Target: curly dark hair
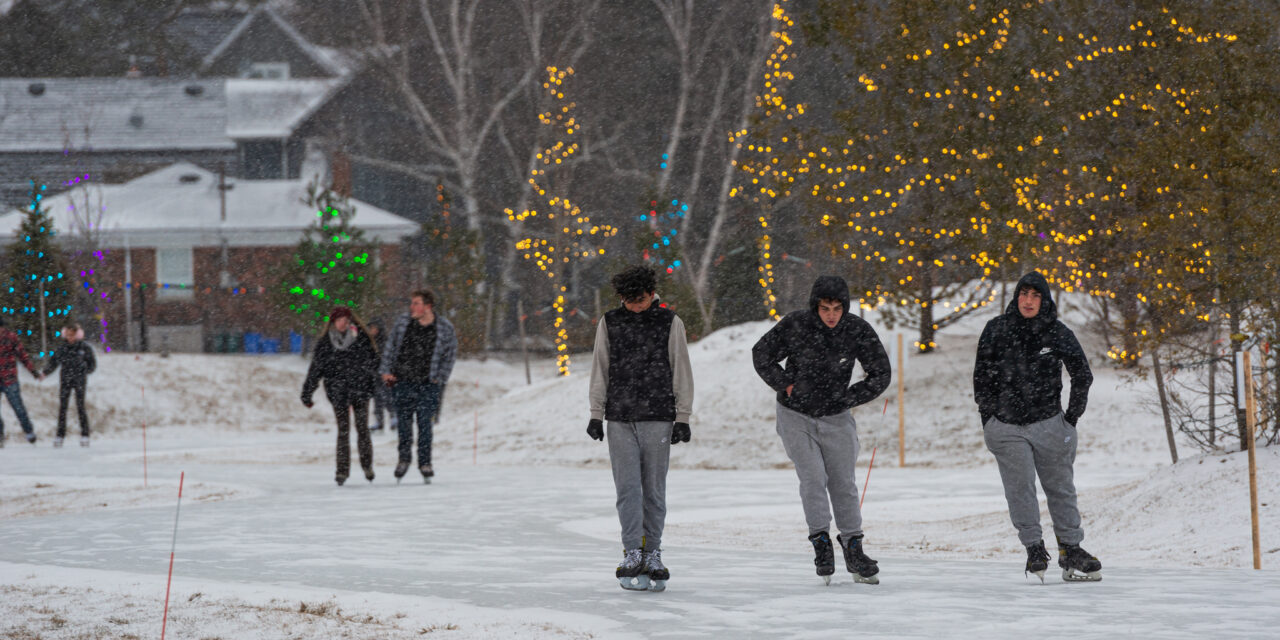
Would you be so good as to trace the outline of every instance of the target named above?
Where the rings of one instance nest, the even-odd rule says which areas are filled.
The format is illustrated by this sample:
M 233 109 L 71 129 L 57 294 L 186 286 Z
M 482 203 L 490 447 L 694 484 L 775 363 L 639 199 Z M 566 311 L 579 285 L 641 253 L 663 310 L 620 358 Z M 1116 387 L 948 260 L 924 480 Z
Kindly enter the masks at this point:
M 637 265 L 626 269 L 612 277 L 611 283 L 617 295 L 625 301 L 635 300 L 648 293 L 652 293 L 656 290 L 657 278 L 656 273 L 653 268 L 645 265 Z

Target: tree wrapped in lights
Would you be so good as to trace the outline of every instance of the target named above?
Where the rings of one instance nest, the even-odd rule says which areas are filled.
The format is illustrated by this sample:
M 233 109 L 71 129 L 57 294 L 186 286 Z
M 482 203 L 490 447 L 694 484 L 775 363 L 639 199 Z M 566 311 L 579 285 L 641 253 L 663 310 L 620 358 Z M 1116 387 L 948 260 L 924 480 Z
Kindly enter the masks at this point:
M 538 115 L 541 124 L 554 130 L 556 140 L 539 154 L 540 168 L 534 169 L 528 179 L 541 201 L 547 205 L 540 210 L 532 208 L 517 212 L 511 209 L 505 210 L 509 220 L 521 224 L 529 234 L 516 243 L 516 250 L 545 273 L 553 289 L 554 328 L 558 371 L 561 376 L 569 375 L 568 333 L 566 323 L 570 277 L 580 262 L 604 255 L 603 241 L 617 234 L 617 229 L 611 226 L 593 224 L 588 214 L 566 196 L 553 193 L 552 182 L 563 192 L 570 181 L 571 171 L 567 170 L 580 148 L 576 140 L 581 127 L 573 114 L 575 103 L 566 99 L 563 85 L 573 73 L 572 68 L 548 67 L 546 80 L 543 86 L 551 98 L 552 108 Z
M 280 268 L 280 281 L 274 297 L 280 307 L 289 311 L 296 320 L 296 328 L 314 331 L 328 323 L 328 313 L 334 306 L 342 305 L 364 311 L 378 302 L 382 267 L 375 262 L 376 245 L 365 240 L 363 231 L 354 225 L 355 209 L 346 197 L 313 183 L 308 186 L 305 202 L 315 210 L 316 221 L 303 232 L 303 238 Z
M 15 331 L 27 346 L 28 351 L 42 358 L 52 353 L 52 339 L 73 311 L 72 297 L 67 285 L 68 267 L 56 239 L 57 233 L 52 221 L 42 203 L 47 186 L 32 179 L 30 183 L 30 199 L 15 241 L 9 245 L 0 287 L 0 313 L 4 314 L 8 327 Z

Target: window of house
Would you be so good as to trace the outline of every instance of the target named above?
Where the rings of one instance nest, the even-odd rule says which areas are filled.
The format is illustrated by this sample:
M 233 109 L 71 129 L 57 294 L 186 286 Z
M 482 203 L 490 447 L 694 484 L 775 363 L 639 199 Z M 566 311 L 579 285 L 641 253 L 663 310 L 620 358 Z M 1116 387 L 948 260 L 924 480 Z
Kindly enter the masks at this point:
M 159 284 L 157 288 L 157 298 L 164 300 L 175 300 L 190 299 L 194 296 L 193 289 L 194 281 L 193 248 L 161 248 L 156 250 L 156 271 Z
M 290 76 L 290 65 L 286 62 L 277 62 L 261 63 L 251 63 L 245 72 L 242 77 L 253 79 L 288 79 Z
M 241 143 L 241 151 L 243 163 L 242 170 L 242 177 L 249 180 L 284 179 L 284 148 L 282 142 L 278 140 L 249 140 Z

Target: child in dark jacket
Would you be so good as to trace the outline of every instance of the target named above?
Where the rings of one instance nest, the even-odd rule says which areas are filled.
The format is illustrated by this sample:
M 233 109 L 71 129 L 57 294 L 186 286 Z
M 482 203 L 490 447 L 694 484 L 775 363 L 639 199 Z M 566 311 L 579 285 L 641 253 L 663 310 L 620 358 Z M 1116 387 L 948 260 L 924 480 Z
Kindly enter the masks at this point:
M 368 427 L 369 403 L 377 382 L 378 355 L 370 337 L 349 308 L 340 306 L 331 311 L 326 329 L 317 342 L 311 364 L 302 389 L 302 403 L 309 408 L 313 406 L 312 396 L 323 379 L 325 393 L 334 409 L 338 425 L 336 482 L 340 487 L 349 476 L 350 460 L 350 435 L 351 415 L 353 411 L 360 462 L 366 478 L 371 482 L 374 478 L 372 445 Z
M 93 350 L 85 341 L 83 329 L 77 323 L 69 323 L 60 330 L 65 342 L 56 348 L 42 375 L 47 376 L 60 367 L 59 410 L 56 435 L 54 442 L 54 447 L 61 447 L 65 437 L 68 405 L 71 395 L 74 393 L 81 430 L 81 447 L 88 447 L 90 440 L 90 427 L 85 406 L 85 395 L 88 375 L 94 372 L 97 365 Z

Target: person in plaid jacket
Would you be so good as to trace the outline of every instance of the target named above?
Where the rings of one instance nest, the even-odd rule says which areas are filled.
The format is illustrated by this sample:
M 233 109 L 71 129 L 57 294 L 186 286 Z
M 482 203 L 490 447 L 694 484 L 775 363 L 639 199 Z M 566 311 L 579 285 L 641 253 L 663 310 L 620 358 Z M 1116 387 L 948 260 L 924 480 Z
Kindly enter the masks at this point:
M 42 380 L 44 376 L 34 366 L 16 333 L 6 327 L 4 318 L 0 315 L 0 391 L 8 400 L 16 415 L 29 443 L 34 444 L 37 439 L 31 422 L 22 399 L 17 374 L 17 363 L 19 362 L 38 380 Z M 5 440 L 3 420 L 0 420 L 0 448 Z

